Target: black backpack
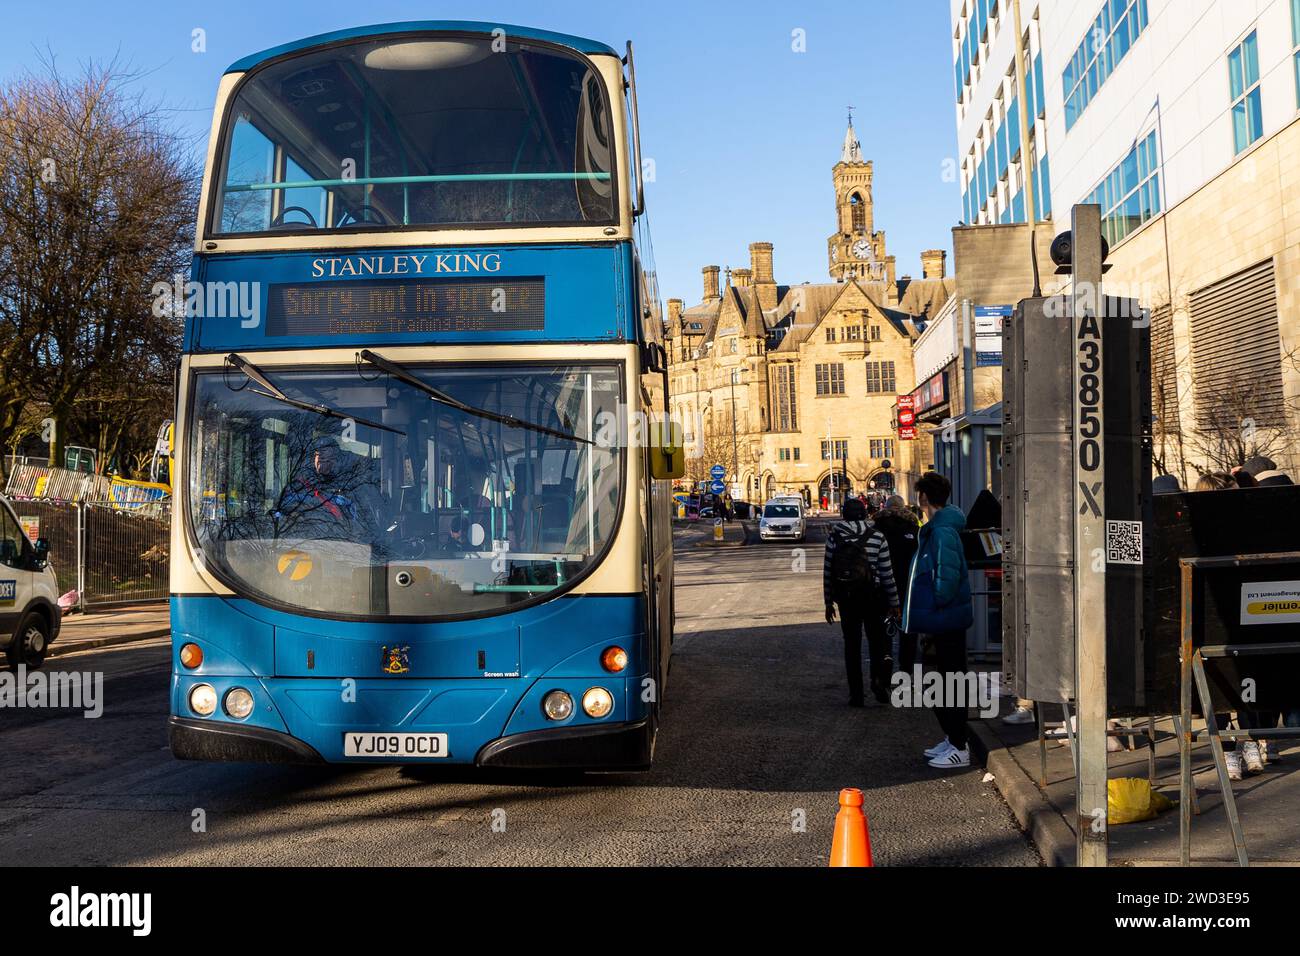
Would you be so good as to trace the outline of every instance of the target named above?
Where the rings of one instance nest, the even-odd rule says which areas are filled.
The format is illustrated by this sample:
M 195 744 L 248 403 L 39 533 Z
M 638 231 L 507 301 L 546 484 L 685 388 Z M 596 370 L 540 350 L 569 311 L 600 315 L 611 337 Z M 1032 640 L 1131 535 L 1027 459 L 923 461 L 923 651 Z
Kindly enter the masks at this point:
M 857 538 L 841 538 L 832 554 L 831 565 L 831 579 L 835 584 L 850 588 L 862 588 L 874 584 L 874 578 L 867 553 L 867 545 L 874 530 L 869 528 Z

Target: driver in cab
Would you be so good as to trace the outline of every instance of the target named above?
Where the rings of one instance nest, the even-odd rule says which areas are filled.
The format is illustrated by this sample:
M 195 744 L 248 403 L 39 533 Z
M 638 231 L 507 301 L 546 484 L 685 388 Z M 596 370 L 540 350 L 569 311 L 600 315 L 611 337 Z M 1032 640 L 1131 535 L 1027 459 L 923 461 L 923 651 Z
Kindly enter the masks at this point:
M 360 517 L 356 496 L 366 479 L 360 466 L 339 470 L 337 445 L 327 441 L 313 450 L 308 464 L 287 486 L 281 500 L 281 506 L 274 514 L 278 521 L 288 520 L 297 532 L 310 535 L 331 536 L 348 531 Z

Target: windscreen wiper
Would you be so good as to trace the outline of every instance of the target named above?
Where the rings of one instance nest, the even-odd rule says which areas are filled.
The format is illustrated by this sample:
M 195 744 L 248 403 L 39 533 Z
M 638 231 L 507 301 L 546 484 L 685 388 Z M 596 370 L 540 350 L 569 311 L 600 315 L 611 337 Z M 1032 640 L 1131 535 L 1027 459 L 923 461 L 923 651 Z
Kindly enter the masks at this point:
M 313 412 L 326 417 L 347 421 L 351 421 L 396 434 L 406 434 L 403 430 L 355 415 L 342 412 L 327 406 L 291 398 L 271 382 L 261 370 L 236 353 L 231 353 L 226 356 L 225 361 L 262 387 L 252 389 L 253 393 L 293 407 Z
M 469 405 L 426 383 L 401 366 L 369 350 L 364 349 L 358 354 L 360 359 L 367 361 L 391 376 L 422 392 L 434 401 L 457 409 L 463 412 L 516 428 L 535 431 L 565 440 L 593 444 L 591 440 L 577 435 L 502 413 L 495 412 Z

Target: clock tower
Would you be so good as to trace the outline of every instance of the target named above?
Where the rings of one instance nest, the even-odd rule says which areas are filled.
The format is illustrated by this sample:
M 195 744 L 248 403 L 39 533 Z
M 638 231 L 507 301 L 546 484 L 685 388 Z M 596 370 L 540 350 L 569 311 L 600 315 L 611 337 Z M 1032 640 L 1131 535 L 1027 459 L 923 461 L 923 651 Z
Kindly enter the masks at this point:
M 872 188 L 873 163 L 863 160 L 861 146 L 853 126 L 851 111 L 840 158 L 832 171 L 837 213 L 837 232 L 828 237 L 829 273 L 839 283 L 855 278 L 867 281 L 883 281 L 892 278 L 886 254 L 884 231 L 874 232 Z

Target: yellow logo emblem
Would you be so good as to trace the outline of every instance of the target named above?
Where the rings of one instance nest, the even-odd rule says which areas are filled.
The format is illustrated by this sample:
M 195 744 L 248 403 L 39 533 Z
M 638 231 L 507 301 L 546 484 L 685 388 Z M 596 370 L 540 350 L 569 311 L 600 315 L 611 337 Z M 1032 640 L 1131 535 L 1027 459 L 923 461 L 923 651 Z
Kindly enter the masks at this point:
M 302 581 L 312 572 L 313 564 L 311 557 L 307 553 L 296 550 L 286 552 L 279 557 L 277 566 L 278 572 L 281 576 L 288 576 L 291 581 Z
M 383 661 L 382 670 L 389 674 L 403 674 L 410 671 L 409 653 L 409 645 L 403 646 L 383 646 L 381 653 Z

